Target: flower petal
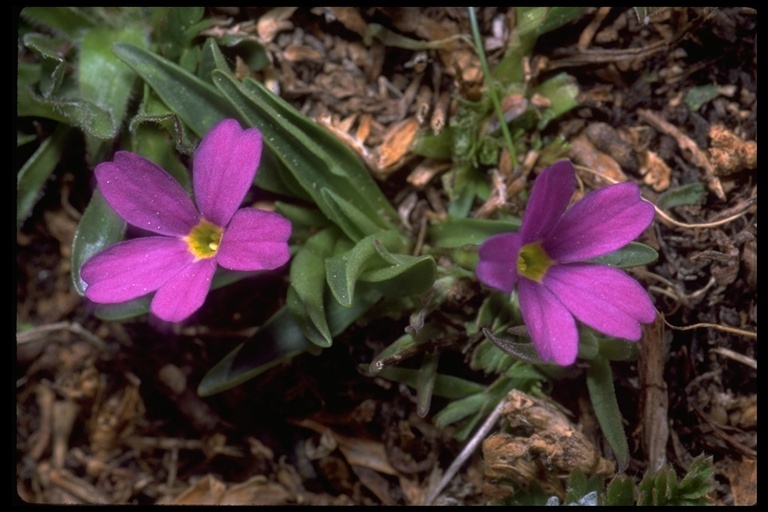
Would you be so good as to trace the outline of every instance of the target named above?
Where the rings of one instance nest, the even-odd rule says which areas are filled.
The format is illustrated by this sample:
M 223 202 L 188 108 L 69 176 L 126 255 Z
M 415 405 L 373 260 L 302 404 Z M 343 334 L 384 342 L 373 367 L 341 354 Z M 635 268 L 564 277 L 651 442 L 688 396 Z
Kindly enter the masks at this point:
M 211 282 L 216 268 L 215 258 L 207 258 L 188 265 L 170 279 L 158 289 L 150 305 L 150 311 L 160 319 L 170 322 L 178 322 L 187 318 L 200 308 L 203 304 L 211 286 Z
M 575 171 L 570 161 L 562 160 L 543 170 L 536 179 L 526 209 L 519 233 L 525 243 L 533 242 L 544 239 L 555 226 L 567 208 L 575 190 Z
M 88 285 L 85 292 L 87 298 L 98 303 L 121 303 L 148 294 L 158 289 L 186 265 L 192 263 L 193 257 L 183 240 L 166 237 L 143 237 L 115 244 L 91 257 L 81 268 L 81 276 Z
M 488 238 L 478 247 L 479 261 L 476 268 L 476 273 L 480 281 L 488 286 L 501 290 L 507 293 L 511 293 L 518 278 L 517 267 L 518 254 L 522 244 L 522 238 L 516 233 L 503 233 Z
M 199 215 L 192 201 L 181 185 L 170 175 L 151 161 L 139 155 L 130 152 L 120 151 L 115 154 L 113 161 L 99 164 L 94 171 L 99 187 L 107 202 L 124 220 L 133 225 L 159 234 L 171 236 L 184 236 L 198 222 Z
M 654 215 L 654 207 L 641 199 L 638 186 L 632 182 L 626 182 L 590 192 L 565 213 L 542 245 L 550 257 L 561 263 L 580 261 L 604 255 L 623 247 L 639 236 L 652 222 Z
M 553 360 L 557 365 L 566 366 L 572 364 L 576 359 L 578 352 L 578 333 L 575 321 L 572 314 L 568 310 L 552 293 L 540 284 L 526 278 L 521 278 L 518 287 L 520 309 L 534 345 L 542 359 L 546 361 Z
M 226 227 L 217 256 L 218 263 L 226 268 L 234 270 L 260 270 L 273 269 L 283 265 L 289 260 L 290 254 L 287 242 L 291 234 L 292 227 L 290 222 L 278 213 L 249 208 L 244 208 L 235 213 L 230 224 Z
M 573 263 L 565 265 L 556 265 L 550 268 L 544 278 L 544 284 L 571 312 L 581 322 L 603 333 L 623 339 L 635 341 L 641 337 L 642 330 L 639 324 L 652 322 L 656 316 L 656 311 L 645 289 L 634 279 L 619 269 L 603 265 L 588 263 Z
M 198 207 L 206 219 L 219 226 L 225 226 L 239 207 L 252 184 L 260 161 L 262 150 L 262 137 L 260 132 L 254 128 L 243 130 L 235 119 L 226 119 L 215 125 L 203 139 L 194 156 L 193 169 L 193 186 Z

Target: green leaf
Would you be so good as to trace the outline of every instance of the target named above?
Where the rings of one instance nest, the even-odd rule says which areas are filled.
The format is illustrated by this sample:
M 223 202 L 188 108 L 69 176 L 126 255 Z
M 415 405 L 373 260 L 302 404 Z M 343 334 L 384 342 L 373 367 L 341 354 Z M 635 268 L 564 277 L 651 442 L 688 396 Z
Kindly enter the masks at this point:
M 351 203 L 330 189 L 326 188 L 321 188 L 321 194 L 329 207 L 333 212 L 333 217 L 341 229 L 354 241 L 358 241 L 367 236 L 378 232 L 388 227 L 386 223 L 374 221 L 357 208 Z
M 305 335 L 314 343 L 322 347 L 329 347 L 332 343 L 332 338 L 325 314 L 325 299 L 326 278 L 324 261 L 332 255 L 335 244 L 341 233 L 335 228 L 326 228 L 309 238 L 292 259 L 290 270 L 290 288 L 296 296 L 290 298 L 288 302 L 289 309 L 302 328 Z
M 150 51 L 130 43 L 121 42 L 112 44 L 113 52 L 135 70 L 144 81 L 149 84 L 170 110 L 176 113 L 199 137 L 203 137 L 215 123 L 225 118 L 236 117 L 236 112 L 228 102 L 223 98 L 218 90 L 191 73 L 170 61 Z
M 470 244 L 479 245 L 491 236 L 498 234 L 517 231 L 521 224 L 521 220 L 501 220 L 466 218 L 453 218 L 449 217 L 445 220 L 434 224 L 428 229 L 428 239 L 433 246 L 440 247 L 459 247 Z
M 420 346 L 430 341 L 428 337 L 419 336 L 415 338 L 412 333 L 407 333 L 400 337 L 375 356 L 368 367 L 367 372 L 371 375 L 376 375 L 389 366 L 395 365 L 417 353 Z
M 656 203 L 657 207 L 664 209 L 674 208 L 674 207 L 687 205 L 704 204 L 706 200 L 706 190 L 703 183 L 699 182 L 685 185 L 672 189 L 666 191 L 660 195 Z
M 706 456 L 700 455 L 694 459 L 690 466 L 686 475 L 679 484 L 679 497 L 678 499 L 681 504 L 692 504 L 694 505 L 707 503 L 707 496 L 714 488 L 714 469 L 712 464 L 713 460 L 712 456 Z
M 517 8 L 517 13 L 519 17 L 517 23 L 518 30 L 525 36 L 532 35 L 538 37 L 543 34 L 550 32 L 578 18 L 584 11 L 584 7 L 535 7 L 531 8 Z
M 137 75 L 133 70 L 113 54 L 110 46 L 113 42 L 124 41 L 140 45 L 145 44 L 145 28 L 139 25 L 118 29 L 107 27 L 96 28 L 87 32 L 83 38 L 80 47 L 78 71 L 77 75 L 80 95 L 109 113 L 111 122 L 111 137 L 115 137 L 124 122 L 129 101 Z M 106 141 L 87 136 L 88 161 L 93 162 L 101 160 L 109 147 Z
M 23 36 L 22 40 L 25 46 L 37 54 L 40 61 L 40 81 L 39 88 L 43 98 L 49 98 L 58 90 L 62 83 L 66 69 L 66 62 L 61 53 L 61 48 L 66 46 L 68 43 L 64 38 L 52 38 L 42 34 L 36 33 L 28 33 Z
M 483 328 L 483 332 L 487 339 L 503 351 L 522 361 L 532 364 L 554 364 L 542 360 L 532 343 L 528 342 L 517 342 L 497 337 L 488 328 Z
M 126 224 L 107 203 L 100 191 L 96 190 L 93 195 L 89 204 L 84 212 L 75 232 L 72 245 L 72 281 L 76 290 L 80 295 L 84 294 L 86 286 L 80 275 L 80 270 L 82 266 L 91 256 L 122 239 L 124 235 Z
M 625 474 L 620 474 L 615 476 L 607 486 L 605 497 L 605 505 L 610 506 L 630 506 L 634 505 L 634 490 L 635 486 L 633 480 Z
M 637 351 L 638 353 L 637 343 L 615 338 L 601 336 L 598 341 L 599 351 L 600 355 L 601 355 L 610 361 L 633 361 L 637 360 Z
M 583 471 L 577 467 L 572 472 L 569 478 L 568 487 L 568 491 L 564 500 L 565 504 L 592 506 L 598 505 L 598 495 L 602 490 L 603 483 L 601 478 L 597 475 L 587 478 Z
M 280 362 L 285 361 L 317 346 L 305 336 L 290 314 L 287 308 L 283 307 L 265 323 L 255 335 L 237 347 L 206 373 L 198 387 L 198 395 L 209 396 L 230 389 L 257 376 Z M 380 299 L 381 295 L 374 290 L 361 287 L 351 307 L 346 308 L 331 300 L 326 306 L 326 314 L 332 337 L 336 336 L 345 330 Z
M 446 335 L 446 330 L 444 325 L 429 322 L 423 323 L 424 317 L 429 307 L 411 314 L 410 325 L 405 328 L 406 334 L 400 337 L 375 356 L 369 365 L 367 370 L 368 374 L 374 376 L 387 367 L 398 364 L 407 359 L 419 353 L 424 352 L 426 348 L 437 345 Z
M 523 82 L 524 74 L 522 63 L 524 57 L 531 57 L 536 40 L 543 34 L 550 32 L 578 18 L 585 10 L 581 7 L 517 7 L 516 12 L 516 27 L 506 53 L 492 73 L 493 78 L 508 84 L 512 83 Z
M 485 386 L 480 384 L 457 377 L 443 374 L 436 374 L 433 392 L 434 395 L 454 400 L 476 395 L 485 391 Z M 415 389 L 418 383 L 419 376 L 419 370 L 396 367 L 387 367 L 376 375 L 380 377 L 405 384 Z
M 375 283 L 375 288 L 388 297 L 403 297 L 423 294 L 431 288 L 435 281 L 437 270 L 436 261 L 430 256 L 413 256 L 389 253 L 383 246 L 374 239 L 374 246 L 381 257 L 390 262 L 390 266 L 367 270 L 358 277 L 361 282 Z
M 275 210 L 292 222 L 294 233 L 297 227 L 301 227 L 306 229 L 315 231 L 330 226 L 329 220 L 317 208 L 309 208 L 280 201 L 275 201 Z M 292 237 L 295 238 L 295 233 Z
M 651 264 L 658 259 L 658 253 L 652 248 L 644 244 L 637 242 L 631 242 L 626 246 L 604 256 L 587 260 L 590 262 L 608 265 L 619 268 L 628 268 L 636 266 Z
M 148 313 L 153 295 L 146 295 L 135 299 L 120 303 L 110 304 L 97 304 L 95 308 L 95 316 L 100 319 L 106 321 L 121 321 L 137 317 Z
M 579 93 L 579 88 L 574 78 L 566 73 L 559 73 L 533 89 L 533 94 L 539 94 L 549 100 L 550 106 L 541 113 L 541 118 L 538 124 L 538 129 L 543 130 L 550 121 L 564 114 L 579 105 L 578 97 Z
M 34 133 L 22 133 L 17 130 L 16 135 L 16 148 L 20 148 L 27 144 L 29 144 L 38 139 L 38 135 Z
M 27 88 L 18 90 L 17 107 L 17 117 L 41 117 L 80 127 L 87 135 L 102 139 L 108 139 L 114 136 L 112 120 L 109 112 L 85 100 L 62 100 L 54 98 L 47 99 L 37 96 Z
M 211 18 L 204 18 L 205 11 L 203 7 L 193 6 L 195 7 L 173 7 L 168 9 L 157 28 L 158 44 L 162 52 L 168 59 L 175 60 L 182 56 L 198 33 L 211 25 L 215 20 Z
M 21 226 L 31 213 L 34 206 L 41 195 L 44 185 L 59 163 L 66 142 L 72 131 L 67 125 L 59 125 L 51 136 L 44 140 L 35 152 L 24 164 L 17 174 L 17 229 Z
M 424 129 L 418 131 L 409 148 L 412 153 L 423 157 L 438 159 L 449 159 L 452 155 L 454 131 L 454 127 L 447 127 L 438 134 L 436 134 L 431 130 Z
M 341 305 L 348 306 L 352 304 L 356 283 L 364 276 L 367 281 L 378 282 L 380 287 L 390 291 L 386 286 L 382 286 L 387 280 L 391 280 L 412 269 L 414 265 L 423 265 L 422 269 L 431 264 L 424 257 L 411 259 L 400 265 L 393 265 L 383 257 L 378 246 L 400 252 L 405 248 L 402 234 L 393 230 L 388 230 L 362 239 L 350 250 L 334 256 L 325 261 L 327 281 L 333 295 Z M 423 284 L 422 280 L 413 283 L 418 290 Z M 413 287 L 408 287 L 406 293 L 415 293 Z M 382 272 L 366 272 L 370 270 L 382 270 Z
M 479 342 L 472 354 L 472 358 L 470 362 L 470 367 L 474 370 L 481 370 L 487 373 L 502 373 L 508 369 L 515 360 L 515 358 L 499 348 L 487 339 Z
M 258 375 L 280 363 L 304 352 L 314 346 L 311 341 L 306 338 L 285 307 L 276 313 L 259 329 L 255 335 L 232 351 L 221 361 L 208 371 L 199 384 L 197 391 L 200 396 L 209 396 L 234 387 Z
M 479 308 L 476 320 L 468 329 L 468 334 L 479 333 L 484 326 L 491 326 L 492 332 L 500 332 L 509 328 L 512 323 L 522 323 L 522 318 L 517 307 L 516 301 L 510 300 L 510 294 L 495 290 L 489 293 Z
M 716 84 L 709 84 L 701 86 L 693 87 L 687 89 L 684 100 L 692 112 L 696 112 L 705 104 L 719 96 L 718 88 Z
M 177 130 L 182 131 L 181 123 L 175 115 L 169 113 L 163 116 L 147 116 L 139 114 L 133 118 L 128 136 L 128 150 L 141 155 L 153 162 L 170 174 L 188 193 L 192 192 L 190 173 L 179 157 L 178 146 L 184 142 L 174 143 L 171 137 L 179 137 L 184 140 L 183 134 L 177 134 Z M 168 125 L 173 127 L 168 129 Z
M 623 472 L 627 467 L 629 462 L 629 449 L 615 392 L 612 374 L 609 361 L 603 357 L 597 356 L 589 361 L 590 365 L 587 371 L 587 385 L 591 401 L 597 418 L 603 433 L 616 456 L 619 468 L 619 472 Z
M 254 39 L 251 34 L 226 34 L 219 39 L 218 43 L 222 46 L 233 48 L 237 54 L 248 67 L 252 71 L 256 72 L 266 70 L 271 64 L 271 59 L 266 49 L 262 43 Z
M 437 428 L 442 429 L 448 426 L 471 416 L 479 414 L 489 401 L 489 397 L 484 393 L 477 393 L 465 397 L 452 402 L 435 415 L 433 421 Z
M 283 131 L 263 128 L 267 144 L 271 143 L 270 136 L 277 140 L 279 135 L 290 136 L 294 139 L 292 151 L 284 152 L 284 157 L 296 159 L 296 164 L 288 166 L 298 180 L 312 195 L 319 207 L 324 210 L 325 201 L 317 201 L 324 187 L 343 197 L 377 224 L 383 227 L 391 227 L 398 218 L 396 212 L 382 192 L 358 156 L 338 139 L 316 123 L 305 117 L 283 99 L 275 95 L 262 84 L 246 77 L 243 83 L 243 88 L 265 115 L 262 124 L 271 123 L 279 124 Z M 309 157 L 309 167 L 298 165 L 304 163 L 299 159 Z
M 71 37 L 76 37 L 79 33 L 97 26 L 96 20 L 82 8 L 70 7 L 26 7 L 21 11 L 20 16 L 36 25 L 42 25 Z
M 437 370 L 440 354 L 440 350 L 434 350 L 425 354 L 417 379 L 416 388 L 417 396 L 417 413 L 421 418 L 425 418 L 429 411 L 437 374 Z
M 30 90 L 40 82 L 42 73 L 41 69 L 42 67 L 40 63 L 36 63 L 19 61 L 17 64 L 17 89 L 21 90 L 23 89 Z

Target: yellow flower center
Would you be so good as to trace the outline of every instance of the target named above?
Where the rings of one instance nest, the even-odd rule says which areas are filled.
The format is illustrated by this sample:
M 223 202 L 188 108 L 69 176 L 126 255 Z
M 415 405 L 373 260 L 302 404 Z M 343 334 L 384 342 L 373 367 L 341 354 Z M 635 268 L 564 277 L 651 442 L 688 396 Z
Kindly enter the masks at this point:
M 201 218 L 199 223 L 191 229 L 190 234 L 183 238 L 188 244 L 190 252 L 194 255 L 196 260 L 210 258 L 216 255 L 223 235 L 223 230 L 219 227 Z
M 540 283 L 547 270 L 555 262 L 546 253 L 540 242 L 535 242 L 524 245 L 520 250 L 517 263 L 518 274 Z

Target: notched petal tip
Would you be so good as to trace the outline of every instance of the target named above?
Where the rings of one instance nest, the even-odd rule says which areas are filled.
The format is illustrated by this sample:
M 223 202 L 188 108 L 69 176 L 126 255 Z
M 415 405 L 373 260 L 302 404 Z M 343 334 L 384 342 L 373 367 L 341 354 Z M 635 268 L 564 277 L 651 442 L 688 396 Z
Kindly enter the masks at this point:
M 555 226 L 567 208 L 575 190 L 575 169 L 569 160 L 561 160 L 543 170 L 536 179 L 526 209 L 519 233 L 525 243 L 541 240 L 546 237 Z
M 262 132 L 255 128 L 243 129 L 235 119 L 225 119 L 214 126 L 204 138 L 194 155 L 193 168 L 193 185 L 198 206 L 206 219 L 220 226 L 225 226 L 239 207 L 252 184 L 260 163 L 263 146 Z
M 218 261 L 223 267 L 234 270 L 270 270 L 280 267 L 290 259 L 290 252 L 288 243 L 292 230 L 290 221 L 278 213 L 250 208 L 244 208 L 236 212 L 225 232 L 217 256 Z
M 553 293 L 543 286 L 522 277 L 518 286 L 520 309 L 534 345 L 544 361 L 552 361 L 561 366 L 567 366 L 574 363 L 578 354 L 578 344 L 579 340 L 577 327 L 573 316 L 567 308 Z

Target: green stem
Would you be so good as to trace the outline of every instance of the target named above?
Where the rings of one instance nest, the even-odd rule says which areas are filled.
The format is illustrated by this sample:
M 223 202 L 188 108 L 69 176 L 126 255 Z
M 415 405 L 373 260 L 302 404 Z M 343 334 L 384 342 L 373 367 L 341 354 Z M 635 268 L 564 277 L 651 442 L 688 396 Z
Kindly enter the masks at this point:
M 508 128 L 500 102 L 496 93 L 496 89 L 493 84 L 485 53 L 475 12 L 473 7 L 469 7 L 468 10 L 473 38 L 477 49 L 477 53 L 485 76 L 487 81 L 488 93 L 494 106 L 494 109 L 499 120 L 503 136 L 507 145 L 510 155 L 511 161 L 517 166 L 516 152 Z

